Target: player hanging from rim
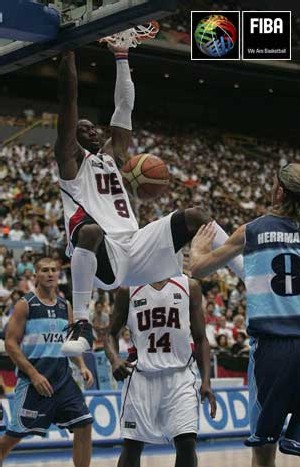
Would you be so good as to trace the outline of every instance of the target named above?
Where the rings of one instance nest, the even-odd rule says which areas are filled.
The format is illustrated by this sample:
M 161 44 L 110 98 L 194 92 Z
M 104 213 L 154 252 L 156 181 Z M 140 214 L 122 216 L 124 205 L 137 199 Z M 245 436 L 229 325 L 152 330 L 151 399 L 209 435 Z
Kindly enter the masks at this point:
M 120 288 L 117 293 L 112 322 L 106 345 L 106 353 L 111 363 L 114 377 L 118 380 L 126 380 L 122 389 L 121 432 L 124 442 L 118 467 L 140 467 L 140 458 L 145 443 L 163 444 L 173 440 L 176 448 L 176 467 L 197 467 L 196 443 L 199 421 L 199 409 L 198 390 L 192 365 L 195 359 L 201 374 L 202 382 L 200 392 L 202 403 L 207 398 L 210 405 L 212 418 L 216 413 L 216 402 L 210 386 L 210 348 L 205 331 L 205 323 L 201 303 L 201 291 L 200 284 L 184 275 L 139 287 Z M 136 366 L 120 358 L 118 338 L 121 329 L 125 325 L 129 328 L 136 355 Z
M 300 164 L 293 163 L 282 167 L 275 176 L 272 191 L 272 207 L 270 213 L 238 228 L 223 246 L 211 251 L 215 230 L 212 224 L 202 227 L 192 243 L 191 254 L 191 269 L 194 277 L 202 277 L 213 272 L 224 265 L 230 260 L 243 252 L 247 295 L 248 332 L 251 337 L 251 348 L 249 366 L 249 410 L 251 435 L 244 444 L 253 447 L 252 467 L 275 467 L 276 444 L 279 439 L 279 448 L 282 453 L 300 456 L 300 375 L 299 371 L 300 349 L 300 312 L 299 307 L 300 279 Z M 292 415 L 285 434 L 280 438 L 286 418 L 290 412 Z
M 115 109 L 110 123 L 111 137 L 104 145 L 100 140 L 95 126 L 88 120 L 78 120 L 77 97 L 77 75 L 74 52 L 65 52 L 60 65 L 60 98 L 61 104 L 58 122 L 58 134 L 55 150 L 55 156 L 59 167 L 60 185 L 64 209 L 66 231 L 71 258 L 71 269 L 73 289 L 74 328 L 63 348 L 66 355 L 78 355 L 91 348 L 93 338 L 91 325 L 88 321 L 89 313 L 88 309 L 93 285 L 105 290 L 114 289 L 121 285 L 135 285 L 151 283 L 182 273 L 178 252 L 193 238 L 200 226 L 208 221 L 207 213 L 199 207 L 176 211 L 140 229 L 130 204 L 119 169 L 128 156 L 127 152 L 130 141 L 132 128 L 131 115 L 134 104 L 134 86 L 131 78 L 128 60 L 128 50 L 110 47 L 115 54 L 117 73 L 115 91 Z M 221 227 L 217 226 L 218 232 L 215 245 L 223 244 L 228 237 Z M 242 273 L 242 262 L 241 258 L 229 265 L 240 278 Z

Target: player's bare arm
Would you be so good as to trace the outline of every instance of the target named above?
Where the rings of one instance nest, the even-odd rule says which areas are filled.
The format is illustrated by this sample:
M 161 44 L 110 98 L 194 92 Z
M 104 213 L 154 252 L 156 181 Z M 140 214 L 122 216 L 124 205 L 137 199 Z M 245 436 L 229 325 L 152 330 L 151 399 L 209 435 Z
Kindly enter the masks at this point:
M 216 414 L 216 400 L 211 388 L 210 381 L 210 348 L 208 340 L 206 336 L 204 315 L 202 308 L 202 301 L 201 288 L 197 281 L 193 279 L 189 279 L 190 295 L 190 313 L 191 331 L 195 347 L 195 354 L 196 362 L 200 372 L 202 384 L 200 389 L 201 399 L 201 403 L 207 398 L 209 402 L 211 411 L 210 412 L 211 417 L 214 418 Z
M 132 365 L 128 362 L 120 358 L 119 353 L 119 334 L 121 330 L 125 325 L 127 321 L 129 309 L 129 288 L 120 287 L 116 295 L 112 319 L 107 339 L 105 343 L 105 349 L 106 355 L 112 366 L 113 377 L 118 381 L 125 379 L 130 373 L 129 369 Z
M 70 358 L 73 363 L 77 366 L 83 379 L 85 383 L 86 388 L 88 388 L 92 386 L 94 382 L 94 378 L 92 373 L 91 372 L 87 367 L 82 356 L 78 356 L 80 357 L 72 357 Z M 71 325 L 74 321 L 73 315 L 73 311 L 70 303 L 68 302 L 67 301 L 68 309 L 68 321 Z
M 192 242 L 190 254 L 190 269 L 193 277 L 200 278 L 204 277 L 224 266 L 234 258 L 243 252 L 245 232 L 245 225 L 238 228 L 227 240 L 223 245 L 212 251 L 212 243 L 216 233 L 213 223 L 210 223 L 203 227 L 202 225 Z
M 10 318 L 7 328 L 5 342 L 5 347 L 8 354 L 11 359 L 18 368 L 21 371 L 26 374 L 39 394 L 46 396 L 51 397 L 54 391 L 51 385 L 47 379 L 37 371 L 24 355 L 20 347 L 20 344 L 24 335 L 28 311 L 28 303 L 24 300 L 18 301 Z
M 59 170 L 60 175 L 62 179 L 71 180 L 75 178 L 79 169 L 81 163 L 84 156 L 84 150 L 79 144 L 77 140 L 78 108 L 77 109 L 78 81 L 75 60 L 75 55 L 73 51 L 69 51 L 64 54 L 59 67 L 59 92 L 60 106 L 57 129 L 58 134 L 55 146 L 55 155 Z

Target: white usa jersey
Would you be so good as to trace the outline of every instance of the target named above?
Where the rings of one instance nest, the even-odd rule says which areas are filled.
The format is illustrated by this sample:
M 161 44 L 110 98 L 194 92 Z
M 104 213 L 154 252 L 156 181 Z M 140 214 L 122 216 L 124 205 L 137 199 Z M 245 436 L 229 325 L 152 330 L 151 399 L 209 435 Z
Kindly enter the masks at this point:
M 106 154 L 99 153 L 95 155 L 86 151 L 85 157 L 75 178 L 71 180 L 67 180 L 59 179 L 64 210 L 66 233 L 69 242 L 76 227 L 82 223 L 89 215 L 110 237 L 118 239 L 121 236 L 130 236 L 138 230 L 138 224 L 132 210 L 128 196 L 122 180 L 122 177 L 113 158 Z
M 193 361 L 192 352 L 192 339 L 190 325 L 189 294 L 189 285 L 187 276 L 184 275 L 171 278 L 160 291 L 149 285 L 137 287 L 130 287 L 129 309 L 127 325 L 131 332 L 132 341 L 137 351 L 137 369 L 141 371 L 150 372 L 154 372 L 169 369 L 183 368 Z

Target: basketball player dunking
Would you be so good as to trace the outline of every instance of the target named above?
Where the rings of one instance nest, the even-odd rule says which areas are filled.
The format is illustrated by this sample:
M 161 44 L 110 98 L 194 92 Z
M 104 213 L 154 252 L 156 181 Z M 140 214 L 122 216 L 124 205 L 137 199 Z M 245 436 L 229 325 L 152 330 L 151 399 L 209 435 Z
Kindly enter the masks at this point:
M 60 96 L 61 106 L 58 123 L 58 136 L 55 148 L 55 154 L 59 169 L 61 193 L 64 207 L 65 224 L 71 258 L 71 269 L 73 288 L 74 328 L 63 348 L 66 355 L 78 355 L 92 346 L 92 329 L 88 319 L 88 307 L 95 277 L 95 285 L 104 290 L 114 289 L 122 284 L 130 286 L 155 282 L 182 272 L 177 254 L 185 244 L 191 240 L 200 226 L 208 220 L 207 213 L 198 207 L 174 212 L 163 218 L 149 224 L 140 231 L 130 204 L 119 170 L 120 165 L 126 160 L 132 130 L 131 115 L 134 104 L 134 87 L 131 78 L 128 61 L 128 50 L 113 50 L 115 55 L 117 71 L 115 91 L 115 111 L 111 120 L 111 138 L 103 146 L 100 142 L 95 126 L 88 120 L 78 120 L 77 101 L 77 75 L 74 52 L 67 52 L 60 63 Z M 219 226 L 216 246 L 225 242 L 227 235 Z M 241 257 L 236 263 L 230 266 L 241 278 L 242 266 Z
M 247 293 L 248 332 L 252 339 L 249 367 L 249 411 L 251 435 L 245 444 L 253 447 L 252 467 L 275 467 L 276 444 L 279 439 L 280 452 L 300 456 L 300 311 L 299 307 L 300 279 L 300 164 L 288 164 L 280 169 L 274 178 L 272 193 L 272 208 L 269 214 L 240 227 L 228 240 L 224 245 L 210 252 L 215 232 L 212 225 L 203 227 L 193 241 L 191 252 L 191 267 L 194 277 L 202 277 L 221 267 L 234 257 L 243 252 Z M 285 434 L 281 437 L 285 419 L 290 412 L 292 415 Z
M 202 382 L 200 393 L 202 402 L 207 397 L 211 408 L 211 416 L 214 417 L 216 412 L 216 401 L 210 387 L 210 348 L 205 332 L 205 324 L 201 304 L 201 294 L 200 287 L 196 281 L 183 275 L 149 285 L 118 289 L 111 326 L 106 345 L 106 353 L 111 363 L 114 376 L 118 381 L 126 378 L 122 391 L 121 434 L 125 439 L 118 467 L 139 467 L 144 443 L 162 444 L 174 439 L 176 450 L 176 467 L 197 467 L 197 457 L 195 452 L 199 410 L 198 391 L 192 366 L 195 357 L 201 374 Z M 121 359 L 118 354 L 118 334 L 124 325 L 128 326 L 137 357 L 135 365 Z

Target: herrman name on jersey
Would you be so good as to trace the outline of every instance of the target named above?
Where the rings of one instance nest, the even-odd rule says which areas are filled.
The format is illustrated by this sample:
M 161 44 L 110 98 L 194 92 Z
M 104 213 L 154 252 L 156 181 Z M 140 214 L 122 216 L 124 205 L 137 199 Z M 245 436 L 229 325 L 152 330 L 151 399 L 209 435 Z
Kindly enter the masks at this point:
M 284 232 L 277 232 L 271 231 L 273 232 L 267 232 L 261 233 L 257 235 L 257 240 L 258 244 L 269 243 L 281 242 L 286 243 L 300 243 L 300 236 L 299 232 L 290 233 Z

